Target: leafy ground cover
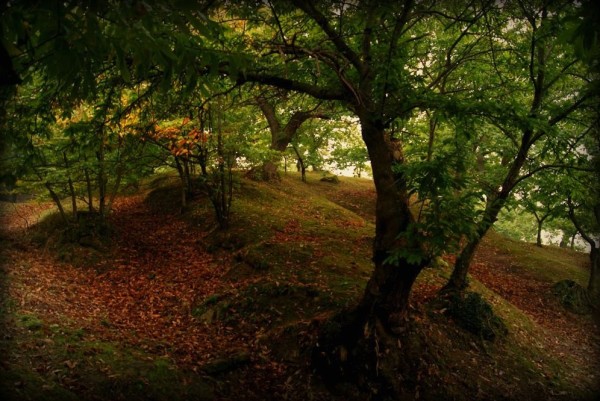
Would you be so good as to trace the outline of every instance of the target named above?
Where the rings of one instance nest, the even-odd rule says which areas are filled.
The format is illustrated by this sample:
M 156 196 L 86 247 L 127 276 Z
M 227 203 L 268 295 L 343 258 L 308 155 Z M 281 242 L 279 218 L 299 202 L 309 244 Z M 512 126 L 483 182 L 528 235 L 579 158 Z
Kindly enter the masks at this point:
M 367 396 L 351 388 L 330 390 L 310 371 L 310 352 L 318 331 L 336 312 L 353 305 L 359 298 L 371 268 L 370 255 L 373 230 L 374 191 L 371 180 L 341 178 L 339 184 L 319 182 L 319 174 L 309 175 L 307 184 L 291 173 L 279 183 L 262 183 L 241 179 L 234 199 L 232 228 L 226 233 L 216 230 L 209 201 L 199 196 L 182 216 L 179 209 L 179 188 L 164 178 L 137 194 L 120 196 L 112 216 L 112 245 L 106 249 L 79 248 L 77 258 L 64 257 L 64 248 L 49 230 L 49 205 L 44 203 L 6 204 L 0 216 L 2 227 L 1 314 L 3 331 L 0 340 L 0 394 L 3 399 L 62 399 L 247 400 L 280 399 L 296 400 L 363 399 Z M 397 379 L 406 389 L 407 399 L 519 399 L 592 400 L 597 393 L 599 331 L 594 319 L 566 311 L 552 295 L 551 286 L 565 277 L 586 283 L 586 255 L 553 248 L 539 248 L 490 233 L 477 256 L 471 278 L 471 287 L 491 303 L 508 328 L 508 335 L 492 343 L 462 330 L 436 306 L 435 295 L 451 271 L 448 265 L 427 269 L 417 281 L 412 304 L 411 353 L 414 377 Z M 453 255 L 443 258 L 451 264 Z

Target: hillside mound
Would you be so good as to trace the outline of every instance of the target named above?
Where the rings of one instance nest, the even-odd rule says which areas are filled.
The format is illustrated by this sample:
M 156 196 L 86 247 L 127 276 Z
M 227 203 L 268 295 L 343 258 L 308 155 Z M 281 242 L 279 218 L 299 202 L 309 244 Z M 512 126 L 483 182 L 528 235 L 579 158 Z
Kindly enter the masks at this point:
M 83 266 L 74 266 L 33 240 L 41 207 L 5 208 L 1 217 L 11 230 L 3 232 L 2 319 L 6 329 L 0 350 L 6 357 L 0 366 L 0 395 L 5 399 L 117 399 L 320 400 L 377 399 L 377 395 L 348 382 L 328 388 L 312 369 L 309 358 L 319 332 L 337 314 L 358 302 L 371 271 L 371 250 L 374 227 L 374 191 L 372 181 L 340 177 L 338 185 L 319 181 L 320 175 L 310 173 L 306 184 L 296 174 L 287 174 L 276 184 L 239 179 L 233 203 L 231 228 L 225 232 L 217 230 L 210 202 L 201 196 L 192 201 L 183 215 L 176 204 L 180 192 L 176 184 L 163 179 L 159 188 L 118 198 L 111 220 L 114 232 L 112 248 L 101 258 Z M 560 400 L 594 399 L 598 370 L 596 349 L 598 328 L 589 316 L 570 313 L 552 295 L 552 284 L 564 278 L 585 279 L 585 256 L 546 248 L 533 252 L 528 246 L 491 233 L 484 242 L 472 268 L 471 290 L 488 303 L 505 324 L 507 333 L 494 341 L 470 333 L 437 307 L 436 294 L 451 272 L 443 263 L 424 271 L 416 283 L 411 303 L 410 343 L 398 345 L 414 369 L 409 376 L 392 378 L 408 399 L 485 400 L 539 399 Z M 451 265 L 452 254 L 443 258 Z

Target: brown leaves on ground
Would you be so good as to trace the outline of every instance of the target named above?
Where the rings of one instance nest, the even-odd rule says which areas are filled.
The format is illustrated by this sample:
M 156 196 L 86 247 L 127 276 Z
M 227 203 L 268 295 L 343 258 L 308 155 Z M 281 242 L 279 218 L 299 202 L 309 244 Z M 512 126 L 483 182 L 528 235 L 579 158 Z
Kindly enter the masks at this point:
M 591 316 L 583 316 L 567 311 L 552 294 L 552 287 L 554 283 L 537 277 L 521 265 L 514 256 L 501 251 L 488 241 L 484 242 L 479 248 L 471 267 L 470 272 L 475 278 L 529 316 L 552 336 L 544 343 L 551 349 L 553 354 L 559 357 L 569 355 L 577 359 L 578 365 L 583 368 L 583 372 L 567 372 L 574 375 L 583 374 L 592 382 L 597 381 L 599 377 L 598 372 L 600 368 L 600 331 L 598 325 Z
M 192 307 L 209 295 L 230 290 L 231 285 L 221 280 L 226 268 L 202 248 L 201 243 L 206 233 L 198 227 L 192 227 L 177 215 L 163 214 L 159 216 L 143 202 L 143 197 L 138 195 L 120 199 L 116 202 L 112 219 L 115 229 L 115 245 L 111 255 L 96 265 L 80 268 L 54 260 L 40 249 L 25 242 L 19 247 L 11 247 L 5 251 L 8 262 L 4 266 L 10 278 L 9 296 L 17 303 L 20 313 L 30 313 L 38 316 L 48 324 L 68 324 L 75 329 L 82 329 L 96 340 L 121 342 L 173 360 L 177 365 L 198 371 L 208 362 L 222 357 L 236 349 L 251 349 L 256 346 L 253 332 L 242 328 L 231 328 L 220 322 L 204 325 L 193 316 Z M 14 236 L 18 229 L 25 227 L 17 213 L 5 213 L 5 236 Z M 31 215 L 48 205 L 40 205 Z
M 53 206 L 49 204 L 28 204 L 8 205 L 0 214 L 3 238 L 14 244 L 5 250 L 5 271 L 11 284 L 7 290 L 21 314 L 32 314 L 49 324 L 69 325 L 76 329 L 83 329 L 87 336 L 102 341 L 116 341 L 145 350 L 153 355 L 168 357 L 179 366 L 197 371 L 232 354 L 248 356 L 248 365 L 237 378 L 249 400 L 268 393 L 282 398 L 295 391 L 293 384 L 303 386 L 303 375 L 292 373 L 299 367 L 282 363 L 265 344 L 257 341 L 270 329 L 251 322 L 236 321 L 234 327 L 219 319 L 206 325 L 194 316 L 193 308 L 214 294 L 229 294 L 232 298 L 243 296 L 240 289 L 249 282 L 266 278 L 248 277 L 234 281 L 225 277 L 232 261 L 220 254 L 209 254 L 204 248 L 206 230 L 183 220 L 180 215 L 148 206 L 142 195 L 118 198 L 112 217 L 115 240 L 111 255 L 93 266 L 79 268 L 53 260 L 47 252 L 21 239 L 21 232 L 38 221 L 39 213 Z M 551 283 L 537 278 L 518 266 L 513 256 L 502 253 L 484 240 L 470 271 L 476 279 L 517 307 L 546 329 L 556 340 L 547 342 L 555 355 L 569 353 L 576 356 L 588 376 L 594 374 L 598 331 L 591 319 L 566 312 L 551 295 Z M 310 245 L 315 258 L 326 252 L 317 233 L 300 229 L 308 207 L 299 207 L 295 218 L 291 219 L 268 240 L 273 244 Z M 368 221 L 373 221 L 374 192 L 372 188 L 334 190 L 327 186 L 323 190 L 329 199 L 358 213 Z M 415 307 L 433 298 L 444 282 L 437 274 L 433 280 L 417 282 L 412 300 Z M 297 280 L 291 266 L 284 285 L 309 286 Z M 309 284 L 323 294 L 329 291 L 326 281 Z M 343 221 L 349 229 L 364 226 L 364 221 Z M 76 370 L 77 360 L 64 360 L 65 369 Z M 311 210 L 311 218 L 326 221 L 324 217 Z M 279 287 L 278 277 L 266 277 Z M 311 260 L 303 269 L 316 269 Z M 445 258 L 452 266 L 453 256 Z M 358 248 L 339 240 L 350 248 Z

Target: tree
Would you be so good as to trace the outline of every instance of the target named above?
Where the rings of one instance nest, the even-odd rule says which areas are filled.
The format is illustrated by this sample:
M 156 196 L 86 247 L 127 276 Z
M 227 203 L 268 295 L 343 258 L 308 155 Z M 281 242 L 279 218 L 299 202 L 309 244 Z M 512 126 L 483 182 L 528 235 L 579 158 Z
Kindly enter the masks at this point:
M 311 110 L 298 110 L 298 104 L 302 101 L 296 97 L 292 100 L 295 104 L 294 109 L 288 119 L 286 123 L 282 122 L 280 117 L 282 112 L 277 110 L 275 102 L 283 100 L 281 95 L 270 98 L 264 94 L 260 94 L 255 97 L 256 103 L 259 107 L 268 123 L 271 138 L 270 149 L 274 154 L 262 164 L 260 174 L 260 178 L 266 181 L 275 180 L 278 178 L 276 162 L 296 137 L 299 129 L 308 119 L 330 119 L 329 115 L 318 111 L 321 103 L 317 103 Z
M 502 31 L 502 43 L 510 43 L 510 51 L 514 52 L 517 65 L 511 66 L 508 62 L 503 65 L 511 70 L 504 71 L 495 65 L 495 77 L 505 83 L 501 89 L 509 92 L 496 99 L 501 114 L 485 112 L 490 122 L 499 129 L 511 145 L 500 159 L 501 179 L 488 185 L 489 191 L 486 195 L 485 208 L 477 225 L 474 235 L 469 239 L 458 256 L 451 276 L 443 291 L 462 291 L 467 285 L 467 272 L 479 243 L 489 229 L 493 225 L 517 184 L 539 171 L 549 168 L 554 164 L 541 165 L 545 160 L 544 156 L 552 149 L 558 149 L 568 141 L 560 133 L 571 138 L 581 138 L 580 131 L 586 131 L 585 123 L 569 126 L 570 120 L 590 102 L 592 97 L 587 81 L 581 77 L 582 67 L 570 48 L 557 39 L 557 33 L 563 20 L 576 14 L 577 8 L 562 3 L 544 4 L 537 6 L 518 1 L 514 4 L 506 3 L 506 7 L 515 7 L 519 12 Z M 508 104 L 502 104 L 502 99 L 508 99 Z M 539 163 L 527 164 L 532 159 Z M 527 166 L 529 171 L 522 172 Z
M 542 247 L 542 234 L 544 223 L 545 223 L 559 216 L 564 209 L 564 197 L 556 183 L 556 174 L 554 177 L 546 174 L 538 174 L 533 177 L 522 184 L 515 192 L 519 205 L 527 212 L 533 215 L 537 224 L 536 246 Z
M 374 271 L 368 283 L 357 313 L 360 317 L 356 327 L 361 329 L 367 322 L 369 328 L 392 332 L 404 325 L 408 307 L 408 298 L 414 281 L 428 261 L 424 232 L 419 234 L 410 206 L 410 197 L 405 170 L 396 167 L 404 165 L 403 143 L 396 128 L 411 115 L 416 108 L 433 104 L 443 108 L 442 99 L 419 76 L 418 55 L 431 45 L 425 40 L 433 26 L 442 27 L 446 21 L 456 44 L 445 53 L 446 58 L 436 71 L 440 80 L 469 60 L 476 46 L 460 46 L 471 39 L 467 34 L 481 19 L 490 4 L 480 7 L 452 7 L 442 11 L 429 4 L 406 2 L 402 4 L 384 5 L 368 1 L 353 3 L 332 3 L 322 7 L 309 2 L 298 0 L 292 6 L 266 7 L 261 10 L 261 31 L 253 37 L 252 25 L 238 31 L 238 43 L 247 43 L 250 48 L 263 48 L 238 75 L 237 83 L 253 82 L 303 93 L 320 100 L 340 102 L 359 119 L 361 134 L 369 155 L 377 194 L 376 209 L 376 230 L 373 251 Z
M 81 103 L 78 107 L 66 110 L 59 107 L 45 96 L 36 97 L 37 93 L 43 90 L 43 85 L 37 81 L 20 86 L 18 96 L 6 112 L 11 117 L 5 126 L 13 157 L 3 159 L 9 174 L 31 188 L 42 186 L 47 191 L 57 207 L 65 223 L 76 224 L 85 211 L 80 208 L 82 201 L 88 205 L 85 214 L 95 214 L 100 225 L 105 225 L 116 195 L 123 184 L 130 184 L 153 170 L 148 160 L 148 147 L 139 141 L 140 135 L 133 123 L 136 118 L 131 107 L 135 103 L 137 92 L 126 90 L 107 73 L 107 79 L 97 84 L 98 98 Z M 69 200 L 71 212 L 69 217 L 63 203 L 66 196 Z
M 592 167 L 590 172 L 586 173 L 572 174 L 567 198 L 568 216 L 581 236 L 590 245 L 590 274 L 587 289 L 596 307 L 600 301 L 600 119 L 596 119 L 592 135 L 584 152 L 587 161 Z M 595 117 L 600 117 L 596 108 Z

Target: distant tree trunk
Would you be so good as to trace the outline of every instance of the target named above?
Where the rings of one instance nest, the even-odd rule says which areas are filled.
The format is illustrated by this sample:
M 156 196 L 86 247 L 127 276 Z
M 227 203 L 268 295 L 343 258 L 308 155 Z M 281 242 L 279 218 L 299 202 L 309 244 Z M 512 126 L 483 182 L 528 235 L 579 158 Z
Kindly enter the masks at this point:
M 186 176 L 185 171 L 180 162 L 179 157 L 175 156 L 175 162 L 178 173 L 181 183 L 181 206 L 183 211 L 187 207 L 188 189 L 188 185 Z
M 304 122 L 311 118 L 316 118 L 329 119 L 327 115 L 313 111 L 300 111 L 293 114 L 285 126 L 282 124 L 276 114 L 275 107 L 263 97 L 259 96 L 256 101 L 268 122 L 271 135 L 271 141 L 270 148 L 277 156 L 273 156 L 265 161 L 261 168 L 261 179 L 267 181 L 278 180 L 279 176 L 277 172 L 277 163 L 280 159 L 280 155 L 285 151 L 297 134 L 298 130 Z
M 543 220 L 538 219 L 537 222 L 537 237 L 536 246 L 541 247 L 543 246 L 542 241 L 542 232 Z
M 591 298 L 594 300 L 596 307 L 600 307 L 600 249 L 597 247 L 592 247 L 590 251 L 590 275 L 587 288 Z
M 295 152 L 297 156 L 298 163 L 297 164 L 301 172 L 301 180 L 306 183 L 306 167 L 302 158 L 296 146 L 292 145 Z
M 69 190 L 71 199 L 72 207 L 72 216 L 74 221 L 78 220 L 77 219 L 77 199 L 72 179 L 70 174 L 68 173 L 67 172 Z M 66 169 L 68 170 L 69 168 L 68 158 L 67 157 L 66 152 L 63 152 L 63 157 L 65 164 Z
M 105 161 L 105 136 L 104 129 L 103 125 L 100 129 L 101 133 L 101 141 L 99 149 L 96 153 L 98 164 L 97 180 L 98 184 L 99 206 L 99 214 L 102 221 L 106 216 L 106 212 L 105 208 L 106 206 L 107 184 L 107 179 Z
M 563 234 L 560 241 L 559 246 L 561 248 L 567 248 L 567 247 L 569 243 L 569 237 L 565 234 L 563 232 Z
M 93 202 L 93 197 L 92 182 L 89 174 L 89 170 L 85 167 L 84 172 L 86 181 L 86 185 L 88 198 L 88 208 L 89 212 L 93 212 L 94 211 Z
M 107 206 L 107 213 L 110 213 L 111 210 L 115 199 L 120 187 L 122 178 L 123 177 L 124 169 L 122 165 L 119 165 L 117 168 L 115 182 L 112 190 L 110 194 L 109 200 Z
M 50 183 L 47 182 L 44 184 L 48 191 L 52 199 L 56 205 L 59 211 L 61 217 L 66 226 L 67 223 L 68 225 L 68 219 L 60 199 L 53 189 Z

